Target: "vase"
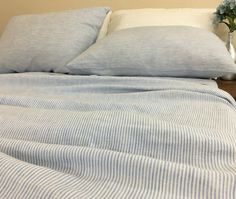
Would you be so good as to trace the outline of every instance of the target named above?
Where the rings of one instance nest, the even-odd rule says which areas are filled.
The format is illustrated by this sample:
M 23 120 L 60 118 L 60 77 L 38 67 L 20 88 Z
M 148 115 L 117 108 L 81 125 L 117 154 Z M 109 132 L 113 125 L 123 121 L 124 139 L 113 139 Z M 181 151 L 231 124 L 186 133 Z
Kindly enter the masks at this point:
M 235 49 L 233 45 L 233 32 L 229 32 L 228 35 L 226 45 L 226 47 L 229 52 L 231 56 L 235 63 L 236 59 L 236 54 Z M 228 80 L 228 81 L 232 80 L 236 80 L 236 74 L 230 74 L 226 75 L 220 78 L 223 80 Z

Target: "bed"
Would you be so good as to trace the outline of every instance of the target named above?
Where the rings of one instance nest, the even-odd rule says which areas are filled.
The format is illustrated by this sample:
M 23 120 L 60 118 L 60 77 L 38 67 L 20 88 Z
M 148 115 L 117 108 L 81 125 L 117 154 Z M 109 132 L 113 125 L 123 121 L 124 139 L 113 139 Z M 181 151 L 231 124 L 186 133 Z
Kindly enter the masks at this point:
M 88 71 L 77 75 L 46 72 L 32 72 L 4 73 L 0 74 L 0 198 L 129 198 L 236 198 L 236 104 L 233 98 L 227 93 L 219 89 L 215 81 L 205 78 L 182 77 L 170 75 L 170 77 L 158 76 L 126 75 L 102 75 L 98 72 L 112 72 L 102 69 L 91 75 L 85 75 Z

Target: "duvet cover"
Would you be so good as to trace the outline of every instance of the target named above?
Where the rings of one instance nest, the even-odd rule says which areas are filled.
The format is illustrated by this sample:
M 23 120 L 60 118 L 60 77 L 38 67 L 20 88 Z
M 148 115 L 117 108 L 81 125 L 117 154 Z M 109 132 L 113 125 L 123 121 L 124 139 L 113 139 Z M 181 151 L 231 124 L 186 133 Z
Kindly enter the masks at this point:
M 0 198 L 6 199 L 11 198 L 19 199 L 34 198 L 82 198 L 145 198 L 198 198 L 215 199 L 219 198 L 236 199 L 236 104 L 233 98 L 225 92 L 218 89 L 214 82 L 206 80 L 196 80 L 176 78 L 76 76 L 45 73 L 23 73 L 21 74 L 0 74 Z

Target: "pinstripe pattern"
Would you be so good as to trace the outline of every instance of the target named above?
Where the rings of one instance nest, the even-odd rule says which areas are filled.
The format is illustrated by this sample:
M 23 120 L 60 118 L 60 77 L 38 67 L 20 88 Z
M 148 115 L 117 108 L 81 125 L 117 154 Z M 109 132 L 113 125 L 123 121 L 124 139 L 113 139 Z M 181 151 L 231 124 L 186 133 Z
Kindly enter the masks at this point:
M 58 75 L 35 73 L 26 74 L 10 74 L 0 75 L 0 198 L 24 199 L 31 198 L 155 198 L 177 198 L 236 199 L 236 105 L 233 99 L 226 93 L 210 85 L 208 81 L 193 81 L 173 78 L 99 77 L 93 76 L 89 77 Z

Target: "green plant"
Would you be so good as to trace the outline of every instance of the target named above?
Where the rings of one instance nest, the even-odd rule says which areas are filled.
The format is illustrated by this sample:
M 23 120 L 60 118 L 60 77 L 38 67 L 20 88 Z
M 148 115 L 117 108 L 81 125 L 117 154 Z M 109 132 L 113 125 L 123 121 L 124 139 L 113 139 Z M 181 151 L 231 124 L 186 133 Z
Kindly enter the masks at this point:
M 223 23 L 228 27 L 230 32 L 234 32 L 236 29 L 236 25 L 235 21 L 236 17 L 236 0 L 224 0 L 217 8 L 215 13 L 214 22 L 215 24 L 222 23 Z

